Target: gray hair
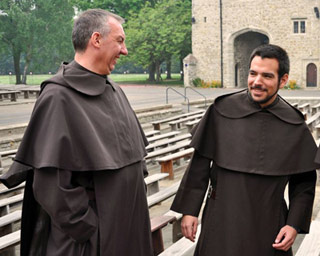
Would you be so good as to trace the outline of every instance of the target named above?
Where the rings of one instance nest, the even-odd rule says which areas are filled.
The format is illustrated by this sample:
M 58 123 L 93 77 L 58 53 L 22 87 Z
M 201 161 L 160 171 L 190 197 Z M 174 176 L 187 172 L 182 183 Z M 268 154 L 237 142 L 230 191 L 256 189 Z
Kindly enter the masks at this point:
M 75 20 L 73 29 L 72 34 L 72 40 L 73 46 L 76 52 L 83 52 L 86 48 L 89 40 L 94 32 L 98 32 L 102 34 L 102 36 L 106 36 L 110 32 L 110 28 L 107 22 L 110 17 L 115 18 L 121 25 L 126 21 L 121 17 L 108 11 L 100 9 L 90 9 L 81 13 Z

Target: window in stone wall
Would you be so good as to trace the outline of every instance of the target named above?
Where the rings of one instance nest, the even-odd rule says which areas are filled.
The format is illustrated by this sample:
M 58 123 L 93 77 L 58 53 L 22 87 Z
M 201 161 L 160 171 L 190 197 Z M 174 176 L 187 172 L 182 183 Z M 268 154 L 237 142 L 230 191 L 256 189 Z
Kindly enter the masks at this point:
M 305 21 L 300 21 L 300 33 L 305 33 Z
M 294 20 L 293 23 L 293 33 L 297 34 L 300 33 L 306 33 L 306 25 L 305 20 Z
M 299 31 L 299 22 L 298 21 L 294 21 L 294 33 L 298 33 Z

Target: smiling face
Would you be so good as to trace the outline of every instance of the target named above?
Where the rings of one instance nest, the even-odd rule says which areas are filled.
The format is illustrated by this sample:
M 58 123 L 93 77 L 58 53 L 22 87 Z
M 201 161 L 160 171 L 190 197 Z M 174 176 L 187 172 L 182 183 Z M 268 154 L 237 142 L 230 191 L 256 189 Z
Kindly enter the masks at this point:
M 265 107 L 269 105 L 276 99 L 278 90 L 286 84 L 288 80 L 288 74 L 284 74 L 280 79 L 278 74 L 279 64 L 276 58 L 263 58 L 263 59 L 259 56 L 255 56 L 252 60 L 251 63 L 248 78 L 248 89 L 254 101 L 260 104 L 261 107 Z
M 122 55 L 127 55 L 128 53 L 127 49 L 125 45 L 125 34 L 122 25 L 118 21 L 111 17 L 107 21 L 109 25 L 110 29 L 109 33 L 105 36 L 101 35 L 100 40 L 100 47 L 98 59 L 97 63 L 99 67 L 100 71 L 99 73 L 109 75 L 115 67 L 118 58 Z

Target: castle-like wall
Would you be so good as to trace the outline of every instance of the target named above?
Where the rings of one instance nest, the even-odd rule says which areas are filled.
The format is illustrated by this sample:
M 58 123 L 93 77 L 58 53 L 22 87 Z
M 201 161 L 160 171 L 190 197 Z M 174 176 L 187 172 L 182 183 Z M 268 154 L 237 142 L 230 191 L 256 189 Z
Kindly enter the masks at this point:
M 264 37 L 268 38 L 269 43 L 276 44 L 286 49 L 289 55 L 291 63 L 290 80 L 296 80 L 298 85 L 306 88 L 306 71 L 308 63 L 314 63 L 317 68 L 317 86 L 320 87 L 320 19 L 316 17 L 314 7 L 320 8 L 320 0 L 285 0 L 281 1 L 277 0 L 222 0 L 222 21 L 223 49 L 223 73 L 224 87 L 234 87 L 236 74 L 235 65 L 239 63 L 238 78 L 238 86 L 243 86 L 245 79 L 244 75 L 245 69 L 244 64 L 248 54 Z M 216 0 L 193 0 L 192 9 L 192 13 L 195 21 L 192 26 L 192 43 L 193 55 L 197 60 L 196 75 L 206 81 L 217 80 L 221 80 L 221 64 L 220 21 L 220 1 Z M 299 26 L 302 20 L 305 24 L 305 33 L 294 33 L 294 22 L 298 22 Z M 249 38 L 255 35 L 249 32 L 254 32 L 263 36 L 260 38 Z

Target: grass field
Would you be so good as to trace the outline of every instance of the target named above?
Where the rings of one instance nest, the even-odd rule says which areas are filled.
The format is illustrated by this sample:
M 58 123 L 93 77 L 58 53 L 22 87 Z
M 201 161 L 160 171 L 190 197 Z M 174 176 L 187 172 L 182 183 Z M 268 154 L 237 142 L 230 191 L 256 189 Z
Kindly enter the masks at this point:
M 155 84 L 154 82 L 152 83 L 148 81 L 147 82 L 148 74 L 111 74 L 110 77 L 113 80 L 121 84 Z M 30 85 L 38 85 L 43 81 L 51 77 L 52 75 L 47 74 L 49 75 L 28 75 L 27 80 L 27 84 Z M 182 85 L 183 83 L 180 79 L 180 74 L 172 74 L 172 79 L 169 80 L 165 80 L 161 81 L 160 85 Z M 15 84 L 15 77 L 14 75 L 8 76 L 10 75 L 0 75 L 0 84 Z M 163 78 L 167 75 L 163 74 L 162 76 Z

